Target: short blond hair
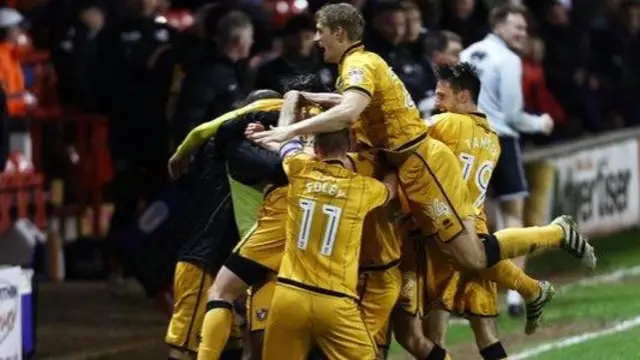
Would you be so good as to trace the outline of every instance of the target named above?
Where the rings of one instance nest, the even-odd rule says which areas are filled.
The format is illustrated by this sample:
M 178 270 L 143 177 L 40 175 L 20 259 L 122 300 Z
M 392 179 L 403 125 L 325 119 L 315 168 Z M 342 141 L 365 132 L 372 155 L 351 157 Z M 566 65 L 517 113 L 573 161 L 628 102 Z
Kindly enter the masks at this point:
M 345 31 L 349 40 L 354 41 L 359 41 L 362 39 L 364 30 L 365 22 L 360 10 L 348 3 L 337 3 L 323 6 L 316 14 L 316 20 L 321 26 L 326 27 L 330 30 L 333 31 L 340 27 Z

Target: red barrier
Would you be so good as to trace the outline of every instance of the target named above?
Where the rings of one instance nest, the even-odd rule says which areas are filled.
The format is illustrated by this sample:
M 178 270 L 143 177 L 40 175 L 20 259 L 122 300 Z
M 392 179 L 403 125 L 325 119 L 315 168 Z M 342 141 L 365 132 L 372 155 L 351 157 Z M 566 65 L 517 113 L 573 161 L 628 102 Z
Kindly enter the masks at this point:
M 102 200 L 102 188 L 112 177 L 111 161 L 108 149 L 108 118 L 102 115 L 85 113 L 71 110 L 64 111 L 58 107 L 48 109 L 38 109 L 32 114 L 33 120 L 31 129 L 34 163 L 36 169 L 42 169 L 42 157 L 43 151 L 42 146 L 43 128 L 50 124 L 71 124 L 75 129 L 75 140 L 70 144 L 77 151 L 78 157 L 77 165 L 79 182 L 77 211 L 74 211 L 78 217 L 82 216 L 88 207 L 92 207 L 92 220 L 94 235 L 98 236 L 102 233 L 100 227 L 100 219 Z
M 47 224 L 46 205 L 43 176 L 35 172 L 31 166 L 25 169 L 15 162 L 16 157 L 14 153 L 9 160 L 7 168 L 4 172 L 0 174 L 0 234 L 10 229 L 14 221 L 21 218 L 30 219 L 34 224 L 40 228 L 44 228 Z M 11 211 L 15 208 L 15 212 Z

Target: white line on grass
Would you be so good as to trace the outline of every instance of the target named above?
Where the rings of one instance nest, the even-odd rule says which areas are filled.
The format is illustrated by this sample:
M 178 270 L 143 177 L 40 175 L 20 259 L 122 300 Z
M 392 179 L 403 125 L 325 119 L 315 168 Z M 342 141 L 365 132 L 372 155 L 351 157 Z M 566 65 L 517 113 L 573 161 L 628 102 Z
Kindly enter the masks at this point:
M 621 280 L 627 277 L 640 275 L 640 266 L 633 266 L 635 267 L 624 268 L 611 272 L 591 277 L 588 277 L 560 287 L 558 289 L 558 293 L 564 293 L 572 290 L 578 287 L 583 287 L 616 282 Z M 467 325 L 468 321 L 464 319 L 453 319 L 448 323 L 451 325 Z
M 638 316 L 619 323 L 612 327 L 600 331 L 590 332 L 547 343 L 544 343 L 540 345 L 511 356 L 510 358 L 514 360 L 519 360 L 528 359 L 543 353 L 576 345 L 602 337 L 627 331 L 633 328 L 640 326 L 640 316 Z

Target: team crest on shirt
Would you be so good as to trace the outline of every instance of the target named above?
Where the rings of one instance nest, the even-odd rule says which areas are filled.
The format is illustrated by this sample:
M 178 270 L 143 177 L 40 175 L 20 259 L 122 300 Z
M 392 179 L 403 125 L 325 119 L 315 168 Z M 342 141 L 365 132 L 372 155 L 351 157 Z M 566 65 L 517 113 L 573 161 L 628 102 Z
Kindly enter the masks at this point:
M 256 311 L 256 316 L 259 321 L 265 321 L 267 318 L 268 314 L 268 310 L 261 308 Z
M 436 198 L 432 203 L 427 205 L 427 213 L 430 218 L 435 221 L 441 217 L 450 215 L 451 211 L 448 205 Z
M 350 84 L 359 84 L 363 82 L 364 82 L 364 70 L 360 68 L 354 67 L 352 67 L 347 70 L 347 75 L 349 83 Z

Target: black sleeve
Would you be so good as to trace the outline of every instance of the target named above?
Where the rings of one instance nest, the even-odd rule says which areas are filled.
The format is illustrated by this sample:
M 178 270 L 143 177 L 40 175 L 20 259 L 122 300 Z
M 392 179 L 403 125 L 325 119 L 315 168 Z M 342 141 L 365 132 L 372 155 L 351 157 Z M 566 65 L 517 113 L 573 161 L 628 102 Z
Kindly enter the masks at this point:
M 225 156 L 228 167 L 229 175 L 238 181 L 246 185 L 254 185 L 264 181 L 280 185 L 287 184 L 287 179 L 283 169 L 281 160 L 279 154 L 273 152 L 262 148 L 244 139 L 228 142 L 225 147 Z
M 174 123 L 177 127 L 180 134 L 185 135 L 192 129 L 203 122 L 212 119 L 206 119 L 209 106 L 215 99 L 217 95 L 216 78 L 216 65 L 212 64 L 205 64 L 195 67 L 186 73 L 182 83 L 181 90 L 176 107 L 175 118 Z

